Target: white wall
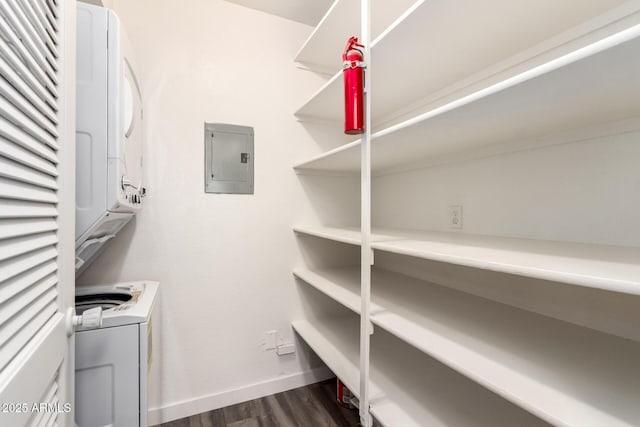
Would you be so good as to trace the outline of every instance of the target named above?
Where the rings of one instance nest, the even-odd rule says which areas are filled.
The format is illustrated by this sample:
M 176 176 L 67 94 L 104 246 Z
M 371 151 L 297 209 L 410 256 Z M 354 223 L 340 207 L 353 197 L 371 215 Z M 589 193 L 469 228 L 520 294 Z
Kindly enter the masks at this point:
M 291 226 L 302 218 L 307 222 L 324 222 L 324 217 L 338 211 L 338 222 L 353 223 L 358 219 L 357 180 L 299 180 L 290 166 L 297 160 L 321 151 L 311 134 L 323 131 L 296 123 L 293 113 L 326 79 L 295 67 L 292 58 L 312 28 L 219 0 L 190 0 L 188 7 L 175 0 L 114 0 L 113 7 L 123 21 L 137 54 L 138 75 L 143 91 L 148 146 L 145 155 L 146 181 L 149 191 L 143 210 L 78 281 L 85 284 L 152 278 L 161 282 L 161 300 L 155 327 L 157 332 L 150 396 L 151 420 L 157 422 L 182 417 L 312 381 L 317 377 L 298 375 L 320 365 L 316 359 L 307 360 L 302 347 L 295 356 L 278 357 L 273 351 L 265 351 L 261 343 L 264 330 L 277 329 L 287 341 L 293 340 L 289 321 L 303 315 L 299 289 L 291 274 L 292 267 L 303 262 Z M 205 195 L 203 188 L 203 126 L 205 121 L 247 125 L 255 127 L 255 195 Z M 315 200 L 307 200 L 308 188 L 324 187 Z M 321 195 L 338 194 L 334 199 Z

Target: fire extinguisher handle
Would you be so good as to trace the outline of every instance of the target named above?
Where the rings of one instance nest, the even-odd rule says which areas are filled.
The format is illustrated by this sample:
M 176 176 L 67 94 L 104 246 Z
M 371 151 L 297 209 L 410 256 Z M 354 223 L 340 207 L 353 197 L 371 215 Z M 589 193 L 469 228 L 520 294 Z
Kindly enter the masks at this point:
M 363 44 L 358 43 L 358 38 L 357 36 L 353 36 L 348 39 L 347 43 L 343 52 L 343 60 L 346 60 L 348 51 L 356 47 L 359 47 L 364 48 Z

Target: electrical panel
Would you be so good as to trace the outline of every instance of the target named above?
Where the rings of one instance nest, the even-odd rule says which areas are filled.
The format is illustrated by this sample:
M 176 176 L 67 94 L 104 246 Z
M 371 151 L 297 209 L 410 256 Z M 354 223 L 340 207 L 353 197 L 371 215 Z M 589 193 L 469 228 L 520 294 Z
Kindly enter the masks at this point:
M 205 123 L 204 141 L 205 145 L 205 192 L 210 193 L 245 194 L 254 194 L 254 131 L 252 127 L 217 123 Z

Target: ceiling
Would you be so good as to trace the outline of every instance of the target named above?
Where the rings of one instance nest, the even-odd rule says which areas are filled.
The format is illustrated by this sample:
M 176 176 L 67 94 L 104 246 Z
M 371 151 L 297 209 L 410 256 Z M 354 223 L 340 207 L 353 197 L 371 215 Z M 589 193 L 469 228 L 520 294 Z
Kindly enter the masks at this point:
M 227 0 L 227 1 L 250 8 L 261 11 L 312 26 L 316 26 L 334 1 L 332 0 Z

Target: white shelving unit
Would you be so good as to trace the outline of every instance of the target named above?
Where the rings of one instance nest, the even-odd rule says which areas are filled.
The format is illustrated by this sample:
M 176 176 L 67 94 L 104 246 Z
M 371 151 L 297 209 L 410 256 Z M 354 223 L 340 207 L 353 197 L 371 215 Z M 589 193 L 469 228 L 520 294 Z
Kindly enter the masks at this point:
M 523 68 L 523 62 L 533 58 L 537 59 L 525 65 L 525 69 L 600 38 L 609 31 L 615 31 L 620 21 L 637 12 L 637 2 L 614 0 L 576 4 L 569 2 L 523 0 L 516 3 L 506 0 L 493 0 L 490 5 L 471 0 L 448 2 L 444 0 L 430 1 L 418 0 L 391 25 L 373 40 L 371 62 L 376 74 L 372 82 L 372 111 L 374 123 L 384 121 L 399 112 L 421 105 L 435 103 L 449 95 L 471 87 L 483 81 L 499 81 Z M 309 99 L 296 113 L 299 118 L 309 120 L 342 121 L 342 82 L 338 71 L 329 82 Z M 505 34 L 518 34 L 518 37 L 505 38 Z M 379 6 L 374 3 L 373 8 L 374 17 Z
M 577 326 L 395 273 L 379 269 L 374 271 L 372 281 L 371 322 L 469 378 L 554 425 L 632 426 L 640 417 L 640 407 L 636 404 L 640 396 L 640 375 L 635 368 L 640 352 L 640 343 Z M 294 274 L 336 301 L 357 313 L 359 309 L 359 268 L 353 267 L 316 270 L 298 269 Z
M 640 117 L 640 85 L 637 78 L 640 73 L 640 25 L 625 30 L 543 64 L 377 132 L 372 135 L 372 171 L 379 172 L 424 163 L 439 157 L 460 153 L 485 146 L 505 144 L 516 141 L 531 140 L 572 130 L 586 123 L 591 125 L 611 123 Z M 354 172 L 359 170 L 359 140 L 294 165 L 298 172 L 323 170 L 341 172 Z
M 369 248 L 402 268 L 407 259 L 425 259 L 448 267 L 448 271 L 488 271 L 500 275 L 502 283 L 487 293 L 468 293 L 373 266 L 369 281 L 367 265 L 295 268 L 294 276 L 354 313 L 345 319 L 297 321 L 293 327 L 356 395 L 368 384 L 370 411 L 383 425 L 512 425 L 635 426 L 640 418 L 640 377 L 635 366 L 640 358 L 640 342 L 617 330 L 614 322 L 625 319 L 640 294 L 640 247 L 629 247 L 405 229 L 371 229 L 365 224 L 362 234 L 358 228 L 300 225 L 293 228 L 302 241 L 307 236 L 362 247 L 362 260 L 370 259 Z M 376 26 L 369 62 L 373 75 L 370 91 L 374 128 L 371 138 L 371 161 L 363 163 L 361 141 L 355 141 L 293 165 L 297 173 L 333 174 L 352 179 L 369 165 L 374 175 L 401 174 L 451 159 L 468 158 L 488 150 L 502 151 L 585 141 L 592 133 L 604 138 L 640 129 L 640 1 L 608 0 L 581 3 L 538 0 L 477 2 L 473 1 L 422 0 L 401 5 Z M 338 0 L 299 52 L 296 61 L 318 71 L 335 70 L 346 34 L 358 29 L 353 4 Z M 339 71 L 296 112 L 298 119 L 337 123 L 342 120 L 342 79 Z M 601 309 L 592 302 L 617 295 L 609 310 L 625 295 L 625 314 L 607 319 L 611 311 L 591 317 L 583 310 L 564 316 L 558 306 L 538 308 L 560 288 L 564 305 L 574 296 L 588 295 L 588 302 L 577 300 L 591 310 Z M 535 303 L 518 305 L 518 297 L 486 299 L 520 277 L 520 285 L 544 287 Z M 368 319 L 376 326 L 369 351 L 370 373 L 360 378 L 360 366 L 365 366 L 357 340 L 369 335 L 357 324 Z M 364 184 L 362 197 L 371 198 L 370 187 Z M 394 184 L 402 180 L 388 180 L 384 191 Z M 360 182 L 368 184 L 368 175 L 364 174 Z M 366 291 L 372 285 L 370 305 Z

